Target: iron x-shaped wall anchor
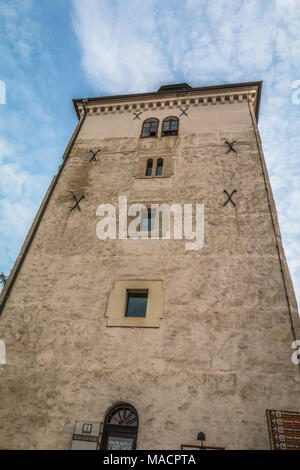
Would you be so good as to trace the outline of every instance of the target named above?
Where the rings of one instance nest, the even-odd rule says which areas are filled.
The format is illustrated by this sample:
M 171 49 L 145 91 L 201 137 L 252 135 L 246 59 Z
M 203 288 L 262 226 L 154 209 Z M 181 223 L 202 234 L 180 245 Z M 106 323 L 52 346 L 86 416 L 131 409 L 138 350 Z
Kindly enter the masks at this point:
M 231 143 L 226 140 L 225 142 L 229 147 L 228 151 L 225 153 L 228 154 L 231 150 L 234 151 L 236 154 L 237 152 L 233 146 L 236 142 L 235 140 L 231 142 Z
M 92 162 L 93 160 L 97 161 L 97 159 L 95 158 L 97 154 L 97 153 L 101 151 L 101 149 L 99 149 L 95 152 L 92 150 L 90 150 L 90 153 L 92 153 L 92 156 L 89 161 Z
M 224 190 L 224 194 L 225 192 L 228 197 L 227 201 L 222 205 L 225 206 L 226 206 L 229 201 L 234 205 L 232 206 L 236 206 L 236 205 L 232 200 L 231 198 L 233 194 L 237 192 L 237 190 L 233 190 L 230 195 L 228 194 L 227 190 Z
M 79 205 L 80 201 L 84 198 L 84 194 L 78 201 L 75 195 L 73 195 L 74 200 L 75 198 L 76 203 L 71 209 L 70 207 L 70 212 L 77 207 L 80 212 L 81 210 Z
M 189 108 L 190 107 L 186 107 L 184 110 L 181 108 L 177 108 L 179 109 L 183 112 L 179 115 L 179 117 L 183 115 L 189 116 L 188 115 L 186 112 Z
M 139 115 L 143 113 L 141 112 L 136 112 L 132 113 L 135 114 L 135 118 L 134 116 L 133 120 L 138 119 L 140 120 Z

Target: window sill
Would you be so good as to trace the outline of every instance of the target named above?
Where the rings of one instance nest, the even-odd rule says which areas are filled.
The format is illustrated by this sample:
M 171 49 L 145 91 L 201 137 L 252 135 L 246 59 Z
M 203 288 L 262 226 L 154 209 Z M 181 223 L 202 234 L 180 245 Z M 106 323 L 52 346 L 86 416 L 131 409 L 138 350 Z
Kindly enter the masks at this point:
M 160 320 L 163 316 L 164 293 L 163 282 L 159 280 L 133 280 L 129 281 L 115 281 L 114 286 L 109 295 L 109 299 L 106 313 L 106 317 L 108 317 L 107 326 L 118 327 L 141 327 L 145 328 L 149 327 L 156 328 L 160 327 Z M 127 294 L 127 289 L 148 289 L 148 299 L 146 315 L 145 317 L 125 317 Z
M 140 136 L 141 139 L 152 138 L 156 138 L 159 136 L 155 135 L 157 136 Z

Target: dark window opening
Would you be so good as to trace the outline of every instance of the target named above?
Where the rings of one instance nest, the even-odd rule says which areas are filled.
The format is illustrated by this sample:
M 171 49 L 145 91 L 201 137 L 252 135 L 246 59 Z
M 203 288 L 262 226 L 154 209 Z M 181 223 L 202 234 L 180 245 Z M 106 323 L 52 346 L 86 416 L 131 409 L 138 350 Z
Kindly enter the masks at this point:
M 160 176 L 162 175 L 163 165 L 163 159 L 158 159 L 157 161 L 156 172 L 156 176 Z
M 179 120 L 177 117 L 173 116 L 164 119 L 162 129 L 162 136 L 177 135 L 178 135 L 178 130 Z
M 128 290 L 127 293 L 127 298 L 126 317 L 145 317 L 146 315 L 147 304 L 148 298 L 148 290 L 144 290 L 134 291 Z
M 146 173 L 145 176 L 152 176 L 153 160 L 151 159 L 147 161 Z
M 159 123 L 158 119 L 154 118 L 148 118 L 150 119 L 145 120 L 143 124 L 142 130 L 141 137 L 156 137 L 158 128 L 158 123 Z
M 148 209 L 144 209 L 141 213 L 141 226 L 140 230 L 144 232 L 149 231 L 147 232 L 154 230 L 155 220 L 155 210 Z

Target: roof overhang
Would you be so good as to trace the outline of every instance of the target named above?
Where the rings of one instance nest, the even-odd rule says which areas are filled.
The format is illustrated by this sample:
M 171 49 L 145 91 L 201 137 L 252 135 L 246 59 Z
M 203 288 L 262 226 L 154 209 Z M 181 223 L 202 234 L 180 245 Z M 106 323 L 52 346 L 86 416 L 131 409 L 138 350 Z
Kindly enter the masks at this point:
M 94 104 L 109 104 L 113 105 L 117 102 L 122 103 L 143 101 L 166 98 L 170 99 L 173 95 L 174 98 L 182 98 L 196 95 L 200 97 L 202 96 L 219 95 L 229 93 L 243 94 L 249 92 L 249 90 L 255 90 L 255 96 L 252 101 L 257 120 L 258 120 L 261 96 L 262 85 L 263 81 L 257 81 L 253 82 L 247 82 L 200 87 L 192 87 L 185 83 L 161 86 L 158 91 L 144 93 L 119 95 L 95 97 L 87 98 L 73 99 L 73 103 L 79 120 L 81 116 L 79 108 L 83 106 L 83 101 L 85 101 L 86 106 Z

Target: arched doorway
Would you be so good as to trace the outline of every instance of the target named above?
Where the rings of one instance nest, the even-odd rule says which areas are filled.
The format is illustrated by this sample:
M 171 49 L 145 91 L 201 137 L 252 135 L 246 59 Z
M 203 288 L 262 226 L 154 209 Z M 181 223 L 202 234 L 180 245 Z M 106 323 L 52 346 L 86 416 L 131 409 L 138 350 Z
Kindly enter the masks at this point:
M 138 414 L 134 407 L 126 403 L 122 403 L 115 406 L 107 413 L 104 424 L 101 445 L 101 449 L 106 450 L 132 450 L 136 449 L 137 436 L 138 432 Z

